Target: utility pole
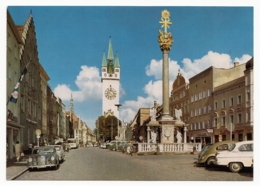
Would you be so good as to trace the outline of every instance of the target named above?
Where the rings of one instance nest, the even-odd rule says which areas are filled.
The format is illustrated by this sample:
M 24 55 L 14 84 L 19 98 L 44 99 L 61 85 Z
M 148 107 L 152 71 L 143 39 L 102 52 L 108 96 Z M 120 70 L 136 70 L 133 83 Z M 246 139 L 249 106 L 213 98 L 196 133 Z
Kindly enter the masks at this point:
M 117 131 L 118 129 L 117 135 L 119 138 L 119 107 L 123 105 L 119 104 L 115 104 L 116 108 L 117 107 L 118 112 L 118 116 L 117 120 L 118 118 Z
M 111 128 L 111 142 L 113 138 L 113 121 L 112 119 Z

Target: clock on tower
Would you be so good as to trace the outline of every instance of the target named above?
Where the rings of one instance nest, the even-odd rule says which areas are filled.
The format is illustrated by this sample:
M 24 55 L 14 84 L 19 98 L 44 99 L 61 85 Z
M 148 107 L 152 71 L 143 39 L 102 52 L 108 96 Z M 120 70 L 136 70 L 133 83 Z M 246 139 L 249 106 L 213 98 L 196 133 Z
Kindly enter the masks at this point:
M 117 94 L 116 95 L 116 90 L 113 88 L 112 88 L 111 84 L 110 87 L 105 90 L 105 96 L 106 98 L 111 100 L 115 98 Z

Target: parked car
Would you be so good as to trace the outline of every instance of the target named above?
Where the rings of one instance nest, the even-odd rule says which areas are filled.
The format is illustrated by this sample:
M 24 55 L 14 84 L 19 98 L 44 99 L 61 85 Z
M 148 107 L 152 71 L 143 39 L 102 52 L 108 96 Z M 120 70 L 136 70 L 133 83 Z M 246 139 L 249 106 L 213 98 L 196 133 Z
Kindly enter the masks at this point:
M 100 148 L 105 149 L 107 148 L 106 143 L 101 143 L 100 146 Z
M 201 155 L 205 153 L 205 152 L 209 147 L 213 145 L 212 143 L 207 143 L 209 144 L 206 144 L 198 154 L 198 159 L 200 159 Z
M 59 161 L 62 162 L 65 160 L 65 152 L 63 148 L 63 145 L 48 145 L 54 147 L 56 150 L 57 155 L 58 153 Z
M 29 156 L 27 165 L 29 170 L 36 169 L 45 168 L 50 167 L 55 169 L 56 171 L 59 167 L 59 158 L 57 153 L 55 147 L 51 146 L 43 146 L 41 147 L 36 147 L 32 149 L 32 153 Z
M 232 173 L 233 172 L 237 173 L 238 172 L 245 167 L 253 167 L 253 141 L 240 141 L 242 142 L 238 142 L 233 145 L 232 148 L 226 151 L 218 152 L 216 154 L 215 162 L 213 162 L 217 165 L 230 167 L 229 168 Z
M 238 141 L 222 141 L 213 144 L 206 149 L 204 150 L 206 151 L 201 152 L 198 159 L 198 163 L 201 164 L 205 164 L 207 166 L 214 165 L 215 157 L 216 153 L 221 151 L 228 150 L 230 147 L 231 149 L 231 144 L 234 144 Z
M 122 151 L 123 147 L 129 146 L 127 145 L 129 144 L 125 141 L 112 141 L 110 146 L 107 148 L 113 151 Z

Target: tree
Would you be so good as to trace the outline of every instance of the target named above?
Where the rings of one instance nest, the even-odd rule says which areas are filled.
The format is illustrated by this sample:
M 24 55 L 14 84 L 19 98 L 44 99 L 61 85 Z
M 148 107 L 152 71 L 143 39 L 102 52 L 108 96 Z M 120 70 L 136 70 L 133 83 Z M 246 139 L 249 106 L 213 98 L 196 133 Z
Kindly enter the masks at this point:
M 98 124 L 99 138 L 101 138 L 101 134 L 102 134 L 102 138 L 104 138 L 105 141 L 109 140 L 110 141 L 115 139 L 115 136 L 119 135 L 117 133 L 118 129 L 117 128 L 118 119 L 114 116 L 107 116 L 106 118 L 103 116 L 99 116 L 97 122 L 98 120 Z M 119 119 L 119 125 L 121 125 L 121 121 Z M 102 140 L 103 139 L 98 139 L 98 140 Z
M 106 119 L 106 126 L 108 130 L 108 135 L 107 137 L 109 141 L 110 139 L 110 141 L 115 139 L 115 136 L 117 136 L 117 118 L 114 116 L 108 116 Z

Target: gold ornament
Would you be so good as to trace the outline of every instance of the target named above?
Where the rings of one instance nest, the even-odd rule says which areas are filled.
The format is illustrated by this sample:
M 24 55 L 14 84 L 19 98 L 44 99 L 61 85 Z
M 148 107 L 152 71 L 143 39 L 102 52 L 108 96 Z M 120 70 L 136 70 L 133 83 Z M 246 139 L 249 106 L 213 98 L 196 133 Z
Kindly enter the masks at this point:
M 171 48 L 171 44 L 172 46 L 173 41 L 171 33 L 162 34 L 164 33 L 160 30 L 159 29 L 159 33 L 158 40 L 159 44 L 162 51 L 169 51 Z
M 169 11 L 165 10 L 163 10 L 162 13 L 162 17 L 165 18 L 165 19 L 170 17 L 170 15 Z

